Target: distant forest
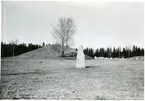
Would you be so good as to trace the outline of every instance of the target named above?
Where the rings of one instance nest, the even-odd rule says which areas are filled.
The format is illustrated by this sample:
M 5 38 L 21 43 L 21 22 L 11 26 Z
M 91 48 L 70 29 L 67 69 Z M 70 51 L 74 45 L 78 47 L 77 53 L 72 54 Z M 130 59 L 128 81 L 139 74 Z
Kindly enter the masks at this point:
M 8 43 L 1 42 L 1 57 L 10 57 L 14 55 L 15 56 L 17 56 L 24 53 L 37 49 L 42 47 L 45 46 L 45 43 L 42 43 L 42 45 L 40 44 L 34 44 L 30 43 L 28 44 L 24 43 L 20 44 L 10 43 L 6 44 Z
M 144 49 L 136 46 L 134 44 L 132 48 L 131 46 L 130 48 L 126 46 L 127 47 L 121 47 L 123 48 L 118 47 L 110 48 L 109 47 L 105 49 L 106 48 L 100 48 L 95 50 L 91 48 L 88 48 L 84 49 L 84 53 L 89 56 L 94 58 L 95 56 L 98 57 L 114 58 L 128 58 L 136 56 L 144 56 Z
M 99 48 L 95 50 L 91 48 L 85 48 L 84 51 L 85 54 L 93 58 L 96 56 L 96 57 L 100 57 L 115 58 L 128 58 L 136 56 L 144 56 L 144 48 L 136 47 L 138 46 L 133 45 L 133 47 L 120 47 L 108 48 L 110 47 L 106 48 Z M 10 57 L 14 55 L 15 56 L 31 51 L 42 47 L 45 46 L 46 46 L 44 42 L 41 44 L 34 44 L 30 43 L 28 44 L 24 43 L 20 44 L 8 43 L 1 42 L 1 57 Z M 51 44 L 46 44 L 49 45 Z

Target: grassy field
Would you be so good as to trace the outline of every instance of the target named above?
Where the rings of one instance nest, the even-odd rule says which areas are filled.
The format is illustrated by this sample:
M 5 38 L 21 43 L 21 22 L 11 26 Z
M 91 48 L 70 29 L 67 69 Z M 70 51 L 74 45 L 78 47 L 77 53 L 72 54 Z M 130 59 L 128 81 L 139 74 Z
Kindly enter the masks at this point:
M 1 99 L 56 99 L 56 100 L 60 99 L 77 100 L 75 99 L 82 100 L 124 100 L 144 100 L 144 64 L 143 60 L 129 60 L 125 59 L 123 60 L 115 59 L 109 60 L 111 59 L 103 60 L 99 59 L 95 60 L 86 60 L 86 64 L 87 68 L 81 69 L 75 68 L 75 60 L 20 60 L 16 60 L 13 62 L 12 60 L 2 59 L 1 64 L 2 64 L 1 79 L 0 95 Z

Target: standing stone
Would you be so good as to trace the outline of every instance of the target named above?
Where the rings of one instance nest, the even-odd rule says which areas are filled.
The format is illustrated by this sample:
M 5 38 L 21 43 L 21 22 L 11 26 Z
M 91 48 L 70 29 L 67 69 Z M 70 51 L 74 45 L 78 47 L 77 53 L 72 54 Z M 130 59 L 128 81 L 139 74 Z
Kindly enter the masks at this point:
M 96 55 L 94 58 L 95 59 L 97 59 Z
M 77 54 L 76 64 L 76 68 L 85 68 L 85 56 L 83 51 L 83 47 L 80 45 L 78 49 Z

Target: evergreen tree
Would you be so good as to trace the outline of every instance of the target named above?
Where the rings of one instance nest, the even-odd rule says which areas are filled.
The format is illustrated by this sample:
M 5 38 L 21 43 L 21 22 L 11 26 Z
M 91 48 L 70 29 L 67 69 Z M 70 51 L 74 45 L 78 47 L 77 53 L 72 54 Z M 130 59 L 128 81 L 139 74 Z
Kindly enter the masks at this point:
M 94 56 L 99 57 L 99 49 L 95 49 L 97 50 L 95 51 Z
M 21 44 L 17 44 L 9 43 L 8 44 L 3 42 L 1 42 L 1 57 L 8 57 L 13 56 L 13 47 L 15 47 L 15 52 L 14 56 L 16 56 L 24 53 L 32 50 L 40 48 L 37 44 L 35 45 L 31 43 L 29 43 L 27 47 L 26 43 Z
M 45 46 L 45 43 L 43 41 L 42 46 Z
M 100 57 L 104 57 L 104 48 L 100 48 Z

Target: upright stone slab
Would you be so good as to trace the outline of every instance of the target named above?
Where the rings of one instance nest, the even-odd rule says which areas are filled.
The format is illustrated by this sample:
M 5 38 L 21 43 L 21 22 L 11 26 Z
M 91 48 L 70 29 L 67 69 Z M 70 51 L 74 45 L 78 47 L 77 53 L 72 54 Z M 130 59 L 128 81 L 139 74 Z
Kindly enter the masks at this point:
M 95 55 L 94 59 L 96 60 L 97 58 Z
M 85 68 L 85 56 L 83 51 L 83 47 L 80 45 L 78 49 L 77 54 L 76 64 L 76 68 Z

